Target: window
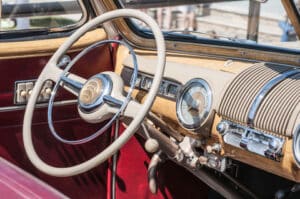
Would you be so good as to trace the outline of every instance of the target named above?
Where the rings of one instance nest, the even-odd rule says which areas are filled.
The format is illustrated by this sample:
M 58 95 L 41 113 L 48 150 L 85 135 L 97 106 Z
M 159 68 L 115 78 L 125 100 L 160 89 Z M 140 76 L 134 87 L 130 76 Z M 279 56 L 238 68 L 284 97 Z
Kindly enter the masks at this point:
M 283 47 L 295 50 L 300 50 L 300 44 L 294 29 L 289 20 L 283 6 L 280 1 L 269 0 L 262 3 L 253 0 L 249 1 L 227 1 L 223 0 L 213 1 L 205 1 L 212 3 L 192 4 L 191 0 L 171 1 L 167 1 L 169 3 L 164 3 L 164 7 L 157 7 L 160 1 L 162 3 L 166 1 L 151 0 L 150 1 L 138 0 L 122 0 L 123 6 L 139 9 L 145 12 L 155 18 L 161 28 L 165 33 L 165 35 L 172 34 L 172 36 L 191 36 L 194 38 L 206 38 L 214 40 L 219 40 L 246 44 Z M 134 20 L 134 22 L 138 28 L 145 29 L 144 25 Z
M 27 30 L 48 30 L 55 31 L 64 30 L 75 26 L 84 19 L 84 15 L 81 7 L 79 2 L 74 0 L 2 0 L 2 16 L 0 22 L 0 32 L 15 32 Z
M 300 13 L 300 0 L 294 0 L 294 2 L 296 6 L 298 13 L 299 15 Z

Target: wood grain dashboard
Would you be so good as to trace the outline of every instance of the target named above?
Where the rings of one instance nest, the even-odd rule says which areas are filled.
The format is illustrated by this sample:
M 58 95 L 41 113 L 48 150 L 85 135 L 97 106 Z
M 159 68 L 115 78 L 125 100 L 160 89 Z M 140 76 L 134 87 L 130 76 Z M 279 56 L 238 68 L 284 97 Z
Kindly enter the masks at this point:
M 212 109 L 204 125 L 199 130 L 195 131 L 188 130 L 182 127 L 179 122 L 176 113 L 176 102 L 159 95 L 155 101 L 152 110 L 170 125 L 174 129 L 179 133 L 183 135 L 187 135 L 199 139 L 204 132 L 208 131 L 209 135 L 207 139 L 207 144 L 220 143 L 222 147 L 221 155 L 246 163 L 255 167 L 285 178 L 295 181 L 300 182 L 300 172 L 295 162 L 292 150 L 292 143 L 293 141 L 291 137 L 284 137 L 285 141 L 282 152 L 284 155 L 279 162 L 267 158 L 232 146 L 224 143 L 222 136 L 217 132 L 216 127 L 218 123 L 222 120 L 222 116 L 216 113 L 225 91 L 230 83 L 243 71 L 256 64 L 252 62 L 245 62 L 233 60 L 228 60 L 216 58 L 209 58 L 183 55 L 171 53 L 167 55 L 167 59 L 164 78 L 170 79 L 174 79 L 183 85 L 191 79 L 196 77 L 205 79 L 211 85 L 213 96 L 213 102 Z M 138 58 L 139 70 L 147 74 L 154 74 L 155 64 L 155 54 L 150 51 L 146 51 L 136 50 Z M 120 75 L 125 67 L 132 67 L 132 62 L 130 56 L 125 48 L 120 47 L 117 54 L 115 71 Z M 135 89 L 134 94 L 135 99 L 143 103 L 148 91 Z

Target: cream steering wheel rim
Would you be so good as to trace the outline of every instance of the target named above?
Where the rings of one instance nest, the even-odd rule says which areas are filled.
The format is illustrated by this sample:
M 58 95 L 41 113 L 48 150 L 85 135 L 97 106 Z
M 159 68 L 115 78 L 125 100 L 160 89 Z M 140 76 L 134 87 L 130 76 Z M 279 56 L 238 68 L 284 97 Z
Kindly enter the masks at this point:
M 28 157 L 35 167 L 41 171 L 49 175 L 60 177 L 73 176 L 87 171 L 102 163 L 112 156 L 116 152 L 127 142 L 136 131 L 142 122 L 152 105 L 158 91 L 161 80 L 164 72 L 165 62 L 165 42 L 161 31 L 157 24 L 151 17 L 140 11 L 131 9 L 119 9 L 121 10 L 116 10 L 105 13 L 93 19 L 80 28 L 69 37 L 66 41 L 55 53 L 51 58 L 45 67 L 37 80 L 34 88 L 33 88 L 31 96 L 26 107 L 23 124 L 23 141 L 26 153 Z M 58 80 L 58 75 L 54 75 L 57 70 L 57 62 L 78 39 L 85 33 L 91 29 L 98 26 L 100 24 L 119 17 L 127 17 L 139 19 L 147 24 L 153 32 L 157 48 L 157 56 L 158 58 L 156 70 L 151 88 L 145 101 L 142 105 L 141 108 L 125 131 L 110 145 L 101 152 L 92 158 L 86 161 L 76 165 L 68 167 L 55 167 L 48 164 L 41 160 L 34 148 L 32 140 L 32 133 L 31 129 L 33 112 L 40 91 L 43 84 L 46 79 Z

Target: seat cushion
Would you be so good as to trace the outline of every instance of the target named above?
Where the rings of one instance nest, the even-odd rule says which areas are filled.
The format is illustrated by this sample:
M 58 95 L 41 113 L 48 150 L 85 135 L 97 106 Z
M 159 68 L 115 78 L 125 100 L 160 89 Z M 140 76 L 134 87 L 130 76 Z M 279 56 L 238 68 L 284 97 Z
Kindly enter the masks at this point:
M 52 187 L 36 178 L 18 167 L 10 163 L 6 160 L 0 157 L 0 197 L 11 198 L 28 198 L 32 199 L 39 198 L 67 198 L 67 197 Z

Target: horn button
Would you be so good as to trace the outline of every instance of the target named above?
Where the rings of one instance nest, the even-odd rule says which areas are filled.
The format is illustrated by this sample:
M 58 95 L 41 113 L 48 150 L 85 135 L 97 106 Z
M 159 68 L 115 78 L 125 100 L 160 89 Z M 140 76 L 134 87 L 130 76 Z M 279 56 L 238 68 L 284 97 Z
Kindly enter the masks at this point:
M 110 79 L 108 75 L 102 74 L 98 74 L 87 80 L 87 81 L 82 88 L 79 94 L 78 98 L 79 106 L 82 111 L 91 112 L 94 108 L 98 107 L 103 104 L 105 95 L 109 95 L 111 93 L 112 85 L 111 79 Z

